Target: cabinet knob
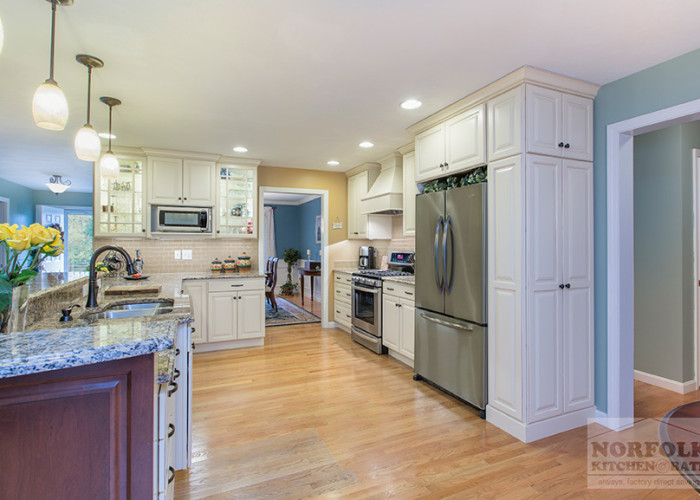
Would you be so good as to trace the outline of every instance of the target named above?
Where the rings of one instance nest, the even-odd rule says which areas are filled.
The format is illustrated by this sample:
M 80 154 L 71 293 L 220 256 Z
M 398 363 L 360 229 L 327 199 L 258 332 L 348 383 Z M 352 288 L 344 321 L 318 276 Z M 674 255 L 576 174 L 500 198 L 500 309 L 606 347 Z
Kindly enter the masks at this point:
M 182 198 L 180 197 L 178 197 L 178 200 L 182 200 Z
M 562 142 L 561 141 L 558 145 L 558 147 L 564 147 L 564 143 Z
M 146 230 L 145 228 L 141 230 L 143 231 L 141 232 L 144 232 L 145 234 Z
M 570 283 L 568 283 L 564 286 L 568 289 L 572 287 L 571 286 Z
M 175 477 L 175 471 L 173 467 L 169 465 L 168 469 L 170 476 L 167 481 L 168 484 L 172 483 L 174 481 Z
M 570 144 L 568 143 L 567 142 L 564 146 L 564 148 L 568 149 L 569 147 L 570 149 Z
M 446 161 L 444 164 L 444 168 L 448 168 L 448 164 Z
M 175 368 L 174 371 L 174 375 L 173 380 L 174 380 L 178 379 L 181 375 L 181 373 L 179 369 Z
M 440 169 L 443 169 L 444 168 L 444 164 L 442 163 L 440 163 L 439 166 Z
M 170 388 L 167 393 L 167 396 L 170 397 L 178 390 L 178 384 L 175 382 L 170 382 L 169 385 Z
M 172 437 L 175 433 L 175 426 L 171 423 L 170 422 L 168 426 L 169 430 L 167 437 L 169 438 Z
M 559 287 L 560 289 L 564 289 L 565 287 L 565 285 L 564 284 L 560 284 Z

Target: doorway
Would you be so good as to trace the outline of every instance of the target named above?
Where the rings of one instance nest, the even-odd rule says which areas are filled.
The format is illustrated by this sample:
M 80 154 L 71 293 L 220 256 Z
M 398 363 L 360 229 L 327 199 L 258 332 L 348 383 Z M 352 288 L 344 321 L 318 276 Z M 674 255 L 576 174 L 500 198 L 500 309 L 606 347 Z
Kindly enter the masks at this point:
M 316 277 L 308 276 L 304 277 L 304 306 L 301 306 L 301 285 L 298 271 L 293 272 L 292 281 L 297 284 L 296 296 L 289 301 L 307 310 L 315 305 L 311 302 L 311 280 L 316 279 L 314 286 L 314 300 L 318 314 L 321 318 L 323 328 L 329 328 L 328 301 L 329 275 L 328 270 L 328 237 L 326 225 L 328 220 L 328 190 L 268 187 L 260 186 L 259 191 L 260 236 L 258 243 L 260 273 L 264 272 L 265 265 L 270 252 L 265 240 L 271 240 L 267 226 L 270 220 L 270 211 L 277 218 L 291 214 L 292 218 L 284 229 L 291 238 L 287 244 L 284 239 L 276 238 L 276 255 L 279 259 L 277 288 L 287 280 L 287 266 L 283 259 L 285 248 L 296 248 L 299 252 L 299 265 L 303 266 L 305 262 L 320 262 L 320 276 Z M 298 213 L 294 221 L 291 207 L 303 207 L 309 208 L 302 210 L 297 208 Z M 267 205 L 268 217 L 264 216 Z M 305 213 L 303 222 L 299 217 Z
M 42 265 L 44 272 L 61 272 L 66 273 L 83 272 L 87 270 L 92 253 L 93 227 L 93 216 L 91 208 L 81 207 L 66 207 L 42 205 L 36 205 L 36 221 L 45 226 L 52 226 L 62 231 L 65 250 L 60 256 L 47 258 Z
M 607 190 L 606 194 L 607 238 L 607 387 L 608 391 L 607 418 L 603 423 L 616 431 L 632 426 L 634 421 L 634 295 L 628 292 L 634 288 L 634 206 L 633 202 L 634 136 L 700 119 L 700 99 L 689 102 L 608 125 L 607 130 Z

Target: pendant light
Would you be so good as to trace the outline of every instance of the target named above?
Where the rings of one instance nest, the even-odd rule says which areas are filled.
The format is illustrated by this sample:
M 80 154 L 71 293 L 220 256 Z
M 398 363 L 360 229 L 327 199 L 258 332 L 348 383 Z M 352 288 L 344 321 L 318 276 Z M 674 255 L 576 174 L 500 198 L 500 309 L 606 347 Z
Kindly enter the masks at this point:
M 101 97 L 100 101 L 109 106 L 109 134 L 110 134 L 108 150 L 102 157 L 100 161 L 100 172 L 102 178 L 110 178 L 117 179 L 120 169 L 118 160 L 111 150 L 112 124 L 112 107 L 122 104 L 120 100 L 112 97 Z
M 77 62 L 86 66 L 88 70 L 87 105 L 87 119 L 85 125 L 77 131 L 75 138 L 75 151 L 78 158 L 82 160 L 94 162 L 99 159 L 101 144 L 99 136 L 90 123 L 91 97 L 91 77 L 93 68 L 102 68 L 104 65 L 103 61 L 93 56 L 82 54 L 76 56 Z
M 57 195 L 58 195 L 66 191 L 71 185 L 71 181 L 67 179 L 63 180 L 61 175 L 55 175 L 49 178 L 51 179 L 46 184 L 50 191 Z
M 57 5 L 68 6 L 73 5 L 73 0 L 48 0 L 52 5 L 51 43 L 50 62 L 50 76 L 44 83 L 39 86 L 34 95 L 33 100 L 33 115 L 35 124 L 41 128 L 52 130 L 64 130 L 68 117 L 68 104 L 65 96 L 54 79 L 54 59 L 55 37 L 55 22 Z

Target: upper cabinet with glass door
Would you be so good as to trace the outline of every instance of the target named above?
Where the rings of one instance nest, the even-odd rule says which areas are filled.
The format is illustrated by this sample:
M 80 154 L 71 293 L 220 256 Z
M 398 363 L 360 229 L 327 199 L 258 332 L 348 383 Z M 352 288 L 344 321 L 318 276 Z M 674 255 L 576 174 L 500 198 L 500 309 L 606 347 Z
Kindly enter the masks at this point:
M 217 163 L 217 189 L 216 220 L 217 224 L 216 237 L 253 238 L 257 238 L 257 167 L 259 161 L 248 161 L 237 159 L 229 163 Z
M 134 155 L 122 155 L 115 151 L 119 160 L 120 168 L 117 179 L 102 178 L 97 164 L 94 169 L 95 173 L 94 216 L 94 236 L 108 236 L 141 237 L 145 236 L 144 197 L 144 169 L 147 158 Z

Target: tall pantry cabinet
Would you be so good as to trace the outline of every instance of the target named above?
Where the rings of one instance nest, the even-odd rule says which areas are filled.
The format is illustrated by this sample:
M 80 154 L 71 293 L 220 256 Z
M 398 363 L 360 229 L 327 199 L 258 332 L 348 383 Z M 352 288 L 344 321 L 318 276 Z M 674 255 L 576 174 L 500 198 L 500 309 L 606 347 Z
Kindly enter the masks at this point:
M 594 417 L 593 298 L 593 223 L 592 106 L 597 86 L 554 75 L 550 81 L 545 74 L 534 84 L 527 81 L 489 100 L 487 107 L 488 155 L 488 253 L 489 303 L 488 390 L 487 420 L 526 442 L 532 441 L 587 424 L 588 418 Z

